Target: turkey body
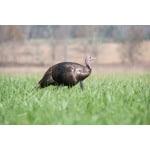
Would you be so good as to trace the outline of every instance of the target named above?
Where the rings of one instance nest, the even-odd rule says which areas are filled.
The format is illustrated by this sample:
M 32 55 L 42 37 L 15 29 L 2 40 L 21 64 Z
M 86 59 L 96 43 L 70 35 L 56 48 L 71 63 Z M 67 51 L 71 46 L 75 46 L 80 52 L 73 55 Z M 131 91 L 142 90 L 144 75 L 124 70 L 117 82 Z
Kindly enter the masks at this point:
M 79 64 L 70 62 L 65 62 L 61 63 L 55 66 L 52 70 L 52 76 L 55 81 L 60 84 L 67 86 L 71 86 L 75 85 L 80 81 L 82 81 L 90 75 L 91 71 L 91 69 L 89 69 Z
M 61 85 L 71 87 L 75 85 L 80 82 L 80 86 L 83 90 L 83 86 L 82 81 L 86 78 L 91 74 L 91 68 L 87 67 L 89 66 L 84 66 L 77 63 L 69 62 L 61 62 L 63 63 L 59 63 L 49 68 L 46 72 L 43 77 L 39 82 L 39 87 L 42 88 L 50 85 L 54 85 L 61 86 Z

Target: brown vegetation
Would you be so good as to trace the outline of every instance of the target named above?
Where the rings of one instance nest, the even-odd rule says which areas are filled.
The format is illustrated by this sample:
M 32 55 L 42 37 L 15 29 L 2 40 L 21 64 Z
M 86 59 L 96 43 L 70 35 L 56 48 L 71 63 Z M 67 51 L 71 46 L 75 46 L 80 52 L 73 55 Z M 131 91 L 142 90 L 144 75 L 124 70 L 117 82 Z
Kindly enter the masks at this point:
M 60 42 L 60 45 L 57 41 L 55 44 L 55 48 L 54 50 L 54 46 L 50 44 L 52 42 L 49 40 L 33 40 L 29 41 L 26 41 L 22 43 L 16 43 L 12 42 L 3 44 L 1 44 L 0 49 L 0 73 L 37 73 L 45 71 L 47 67 L 59 62 L 64 61 L 71 61 L 78 62 L 82 64 L 84 60 L 84 57 L 89 54 L 93 54 L 94 56 L 93 49 L 93 45 L 89 44 L 84 44 L 85 40 L 81 40 L 71 41 L 65 45 L 65 49 L 63 43 Z M 120 57 L 120 54 L 125 47 L 122 47 L 122 43 L 97 43 L 96 46 L 97 50 L 97 54 L 95 55 L 97 58 L 96 62 L 92 65 L 94 65 L 94 71 L 97 72 L 137 72 L 150 71 L 150 42 L 146 41 L 142 41 L 142 43 L 140 46 L 140 51 L 143 53 L 141 54 L 137 62 L 133 64 L 128 64 L 126 61 L 123 65 L 122 62 L 122 57 Z M 64 55 L 64 50 L 67 50 L 66 51 L 66 55 Z M 55 53 L 55 57 L 53 57 L 54 51 Z

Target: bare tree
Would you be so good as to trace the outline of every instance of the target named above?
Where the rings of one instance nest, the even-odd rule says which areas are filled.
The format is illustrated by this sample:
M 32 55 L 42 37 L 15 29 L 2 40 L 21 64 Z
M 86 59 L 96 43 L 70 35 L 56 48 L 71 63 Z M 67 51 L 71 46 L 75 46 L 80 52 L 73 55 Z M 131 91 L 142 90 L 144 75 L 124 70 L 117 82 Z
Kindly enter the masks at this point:
M 62 26 L 56 25 L 52 25 L 54 26 L 49 26 L 50 38 L 50 42 L 52 50 L 51 51 L 51 57 L 52 61 L 55 61 L 57 54 L 57 47 L 59 43 L 60 45 L 60 39 L 62 38 L 61 27 Z
M 99 44 L 98 40 L 99 42 L 98 37 L 98 26 L 92 26 L 93 33 L 92 36 L 92 50 L 93 56 L 94 54 L 97 58 L 98 60 L 98 42 Z
M 142 32 L 142 29 L 137 28 L 134 26 L 130 26 L 128 30 L 127 31 L 127 39 L 122 41 L 121 48 L 122 46 L 121 57 L 123 64 L 124 62 L 128 62 L 132 64 L 134 64 L 140 57 L 142 53 L 141 52 L 141 46 L 144 39 Z
M 62 35 L 63 35 L 61 39 L 61 40 L 63 44 L 63 51 L 64 57 L 64 61 L 67 61 L 68 57 L 68 46 L 70 42 L 70 37 L 71 39 L 70 34 L 70 32 L 71 26 L 67 25 L 69 26 L 63 26 Z
M 0 26 L 0 43 L 4 44 L 4 46 L 7 41 L 7 45 L 9 41 L 9 45 L 11 46 L 11 54 L 7 55 L 9 54 L 3 50 L 2 54 L 4 55 L 2 57 L 6 58 L 5 59 L 6 62 L 8 56 L 11 55 L 12 55 L 13 61 L 12 59 L 13 63 L 16 62 L 17 62 L 17 52 L 16 45 L 19 44 L 19 43 L 24 41 L 24 27 L 26 26 L 14 25 L 2 25 L 4 26 Z

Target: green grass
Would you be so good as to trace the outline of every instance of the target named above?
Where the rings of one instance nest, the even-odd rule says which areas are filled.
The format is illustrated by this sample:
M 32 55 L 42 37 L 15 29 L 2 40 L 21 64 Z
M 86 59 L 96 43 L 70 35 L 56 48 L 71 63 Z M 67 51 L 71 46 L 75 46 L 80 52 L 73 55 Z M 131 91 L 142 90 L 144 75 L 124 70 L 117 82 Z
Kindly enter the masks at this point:
M 36 91 L 30 92 L 33 87 L 36 83 L 41 77 L 40 75 L 35 76 L 35 75 L 28 76 L 22 75 L 0 75 L 0 124 L 20 124 L 18 125 L 27 124 L 93 124 L 146 124 L 150 124 L 150 74 L 127 74 L 123 75 L 119 74 L 104 74 L 102 75 L 95 75 L 91 76 L 84 81 L 84 92 L 80 89 L 79 85 L 77 85 L 71 89 L 64 87 L 57 89 L 56 87 L 52 86 Z

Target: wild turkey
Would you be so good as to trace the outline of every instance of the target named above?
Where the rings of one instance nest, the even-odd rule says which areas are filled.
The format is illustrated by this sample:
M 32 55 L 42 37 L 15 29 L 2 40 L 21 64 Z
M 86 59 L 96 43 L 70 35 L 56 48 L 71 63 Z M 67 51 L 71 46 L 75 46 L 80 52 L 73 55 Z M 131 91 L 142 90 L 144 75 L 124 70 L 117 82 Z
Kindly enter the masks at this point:
M 61 85 L 71 87 L 77 84 L 77 83 L 81 83 L 80 84 L 81 89 L 83 89 L 83 85 L 82 81 L 90 75 L 92 70 L 91 66 L 91 62 L 97 58 L 94 58 L 90 56 L 89 56 L 85 58 L 85 62 L 86 66 L 81 65 L 77 63 L 71 62 L 65 62 L 59 63 L 51 67 L 47 70 L 42 78 L 38 83 L 37 89 L 38 88 L 42 88 L 46 87 L 50 85 L 61 86 Z

